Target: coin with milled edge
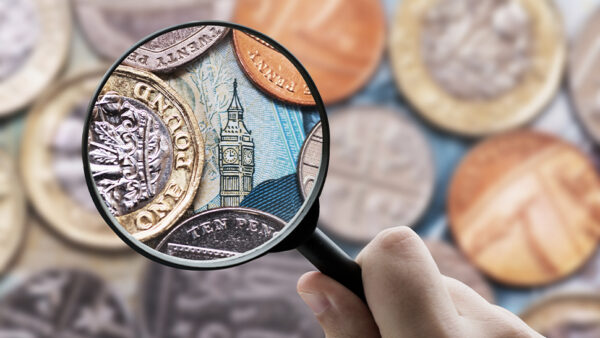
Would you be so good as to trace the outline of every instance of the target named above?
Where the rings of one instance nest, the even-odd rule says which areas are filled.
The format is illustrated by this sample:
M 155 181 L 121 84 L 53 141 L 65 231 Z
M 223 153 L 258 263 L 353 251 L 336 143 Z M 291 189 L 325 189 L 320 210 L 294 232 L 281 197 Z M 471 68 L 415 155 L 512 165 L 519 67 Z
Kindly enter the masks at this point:
M 28 337 L 51 338 L 57 337 L 116 338 L 130 338 L 136 336 L 135 324 L 123 304 L 122 300 L 106 286 L 104 281 L 92 274 L 83 270 L 67 269 L 55 269 L 38 273 L 30 277 L 8 293 L 0 302 L 0 337 Z
M 50 226 L 63 236 L 76 243 L 97 248 L 110 249 L 122 249 L 126 246 L 114 233 L 98 213 L 89 194 L 83 168 L 81 150 L 81 139 L 89 102 L 106 69 L 100 68 L 83 72 L 68 78 L 58 83 L 42 97 L 29 113 L 24 129 L 21 150 L 21 168 L 27 193 L 35 209 Z
M 36 98 L 56 76 L 64 63 L 69 49 L 71 30 L 71 24 L 68 0 L 9 0 L 0 2 L 0 59 L 0 116 L 8 114 L 24 107 Z
M 548 338 L 595 338 L 600 336 L 600 298 L 597 293 L 587 293 L 583 292 L 577 293 L 564 293 L 552 294 L 535 303 L 521 314 L 521 318 L 531 327 Z
M 158 264 L 150 264 L 141 285 L 142 295 L 140 305 L 140 321 L 144 338 L 183 337 L 253 337 L 258 338 L 309 337 L 313 338 L 324 337 L 323 332 L 311 311 L 303 303 L 296 291 L 296 284 L 302 274 L 315 269 L 307 261 L 296 252 L 271 253 L 259 259 L 240 266 L 214 271 L 190 271 L 175 269 Z
M 3 215 L 0 219 L 0 272 L 7 268 L 12 259 L 21 246 L 25 232 L 25 220 L 26 216 L 25 199 L 20 182 L 18 178 L 15 164 L 11 157 L 0 149 L 0 215 Z
M 193 60 L 201 55 L 214 44 L 226 35 L 229 29 L 223 26 L 194 26 L 173 30 L 163 34 L 147 42 L 128 55 L 123 64 L 138 68 L 145 69 L 154 72 L 168 72 Z
M 576 110 L 585 128 L 591 135 L 596 142 L 600 142 L 600 102 L 598 99 L 600 92 L 598 86 L 600 77 L 596 71 L 600 65 L 600 11 L 596 11 L 591 17 L 578 37 L 572 47 L 569 63 L 569 74 L 568 81 L 571 94 L 574 99 Z
M 550 0 L 407 0 L 400 4 L 392 26 L 390 44 L 391 60 L 398 86 L 414 107 L 430 122 L 444 129 L 464 135 L 477 136 L 514 128 L 527 122 L 537 115 L 555 94 L 559 86 L 566 58 L 566 43 L 560 17 Z
M 385 42 L 385 18 L 381 1 L 365 0 L 306 0 L 302 1 L 254 0 L 237 0 L 232 21 L 257 30 L 276 40 L 291 51 L 306 68 L 316 85 L 325 103 L 330 104 L 345 99 L 362 87 L 374 72 L 382 56 Z M 269 92 L 282 91 L 278 88 L 278 83 L 291 79 L 282 77 L 278 79 L 279 71 L 278 58 L 270 59 L 268 50 L 255 44 L 240 50 L 248 56 L 240 59 L 246 70 L 250 69 L 253 74 L 252 79 L 267 86 Z M 297 83 L 297 93 L 301 94 L 303 90 L 301 84 Z M 268 55 L 257 55 L 257 50 Z M 264 81 L 264 77 L 271 78 L 270 82 Z
M 578 149 L 556 137 L 545 133 L 529 131 L 518 131 L 495 136 L 476 146 L 463 160 L 457 168 L 450 183 L 448 195 L 448 215 L 452 232 L 458 245 L 469 259 L 491 278 L 510 285 L 531 286 L 551 283 L 569 275 L 585 263 L 590 258 L 597 246 L 600 233 L 600 179 L 590 160 Z
M 152 33 L 170 26 L 186 22 L 202 20 L 229 20 L 233 9 L 234 0 L 172 0 L 168 1 L 160 0 L 122 0 L 116 1 L 94 0 L 77 0 L 73 1 L 79 24 L 86 38 L 96 52 L 107 59 L 116 60 L 138 41 Z M 189 46 L 179 54 L 178 50 L 174 51 L 173 58 L 179 58 L 187 59 L 189 55 L 185 55 Z M 155 50 L 150 53 L 156 55 Z
M 302 147 L 299 158 L 298 171 L 298 176 L 302 194 L 304 198 L 310 195 L 318 174 L 320 166 L 322 151 L 323 139 L 321 123 L 319 121 L 313 128 L 307 137 Z
M 433 257 L 441 273 L 446 276 L 459 280 L 474 290 L 489 302 L 493 303 L 495 298 L 493 290 L 491 286 L 485 279 L 481 273 L 456 249 L 451 245 L 441 240 L 426 239 L 425 244 Z
M 359 106 L 336 112 L 330 115 L 330 163 L 327 178 L 320 197 L 320 221 L 324 228 L 332 233 L 353 241 L 367 242 L 385 228 L 402 225 L 413 226 L 424 212 L 431 198 L 435 181 L 433 162 L 428 143 L 419 129 L 412 123 L 401 116 L 399 112 L 375 106 Z
M 236 55 L 241 66 L 247 76 L 264 91 L 270 94 L 280 100 L 291 103 L 302 105 L 314 105 L 315 101 L 303 77 L 291 62 L 282 54 L 260 38 L 250 35 L 238 30 L 232 32 Z
M 253 209 L 237 207 L 228 208 L 224 207 L 201 212 L 187 219 L 173 229 L 159 244 L 156 249 L 171 256 L 193 260 L 210 260 L 233 257 L 247 252 L 265 243 L 274 237 L 281 230 L 285 227 L 286 222 L 270 214 Z
M 195 116 L 186 102 L 181 99 L 175 91 L 159 78 L 149 72 L 125 66 L 120 66 L 112 72 L 95 102 L 90 121 L 88 139 L 88 154 L 90 174 L 99 197 L 121 226 L 138 240 L 148 240 L 166 231 L 174 225 L 189 207 L 200 183 L 204 154 L 204 144 Z

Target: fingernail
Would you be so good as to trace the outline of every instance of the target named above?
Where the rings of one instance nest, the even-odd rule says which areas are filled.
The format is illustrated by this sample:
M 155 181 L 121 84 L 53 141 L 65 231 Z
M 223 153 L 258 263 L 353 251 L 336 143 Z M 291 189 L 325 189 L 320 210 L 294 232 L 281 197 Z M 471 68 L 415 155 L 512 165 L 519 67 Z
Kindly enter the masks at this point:
M 311 309 L 317 316 L 327 310 L 331 305 L 329 301 L 323 294 L 319 293 L 311 293 L 299 292 L 299 294 L 303 300 Z

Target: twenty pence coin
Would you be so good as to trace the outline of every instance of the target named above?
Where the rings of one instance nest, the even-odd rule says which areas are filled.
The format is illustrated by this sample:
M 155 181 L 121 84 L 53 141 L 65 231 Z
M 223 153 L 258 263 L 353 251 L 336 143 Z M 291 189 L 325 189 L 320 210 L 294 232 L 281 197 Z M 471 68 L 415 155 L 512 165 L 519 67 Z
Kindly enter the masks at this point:
M 534 286 L 550 283 L 569 275 L 584 263 L 594 253 L 600 232 L 600 180 L 590 161 L 576 148 L 552 135 L 530 131 L 519 131 L 496 136 L 477 145 L 460 163 L 450 183 L 448 198 L 448 212 L 452 232 L 458 245 L 469 259 L 490 277 L 503 283 L 519 286 Z
M 299 182 L 304 199 L 305 198 L 310 195 L 317 177 L 319 170 L 321 161 L 323 138 L 321 123 L 319 121 L 313 128 L 305 140 L 300 152 L 298 168 L 298 176 Z

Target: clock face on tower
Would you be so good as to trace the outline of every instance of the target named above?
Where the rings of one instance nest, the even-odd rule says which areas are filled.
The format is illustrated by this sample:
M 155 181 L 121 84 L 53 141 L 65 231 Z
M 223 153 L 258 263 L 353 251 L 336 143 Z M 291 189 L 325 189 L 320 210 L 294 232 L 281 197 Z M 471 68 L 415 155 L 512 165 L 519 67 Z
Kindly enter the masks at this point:
M 251 165 L 253 162 L 253 156 L 252 151 L 248 150 L 244 150 L 243 153 L 243 163 L 246 165 Z
M 237 162 L 237 151 L 233 148 L 226 148 L 223 154 L 223 159 L 224 163 L 231 164 Z

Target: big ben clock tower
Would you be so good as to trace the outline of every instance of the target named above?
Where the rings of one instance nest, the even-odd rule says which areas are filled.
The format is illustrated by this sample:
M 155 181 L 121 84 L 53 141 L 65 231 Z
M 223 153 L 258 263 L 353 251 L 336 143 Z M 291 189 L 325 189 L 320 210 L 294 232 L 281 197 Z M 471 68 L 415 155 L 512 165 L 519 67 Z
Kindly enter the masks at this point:
M 228 116 L 228 120 L 220 135 L 219 152 L 220 186 L 221 206 L 226 207 L 239 206 L 243 198 L 250 193 L 253 186 L 254 162 L 254 145 L 253 140 L 243 121 L 243 109 L 240 103 L 237 91 L 237 80 L 234 80 L 233 87 L 233 95 L 232 100 L 227 110 Z

